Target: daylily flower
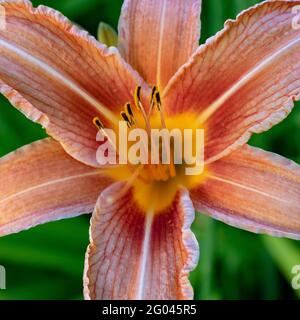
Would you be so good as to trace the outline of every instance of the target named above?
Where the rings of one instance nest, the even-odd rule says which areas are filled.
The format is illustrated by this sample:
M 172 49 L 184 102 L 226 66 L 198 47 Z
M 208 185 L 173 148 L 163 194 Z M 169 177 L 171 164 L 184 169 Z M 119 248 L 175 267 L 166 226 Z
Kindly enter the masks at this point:
M 300 239 L 300 166 L 280 156 L 246 145 L 252 133 L 259 133 L 267 130 L 285 118 L 293 108 L 293 102 L 299 98 L 300 86 L 300 30 L 291 26 L 295 14 L 292 10 L 300 1 L 267 1 L 245 11 L 235 20 L 228 21 L 222 31 L 198 48 L 201 0 L 125 0 L 120 18 L 118 48 L 105 46 L 74 25 L 56 11 L 43 6 L 35 8 L 26 0 L 0 1 L 5 13 L 5 28 L 0 30 L 0 90 L 14 106 L 34 122 L 40 123 L 51 137 L 24 147 L 2 158 L 0 162 L 0 235 L 12 234 L 48 221 L 72 217 L 94 210 L 91 221 L 89 245 L 86 256 L 84 276 L 84 294 L 86 299 L 192 299 L 193 291 L 187 277 L 198 261 L 198 245 L 190 229 L 195 209 L 234 226 L 255 232 Z M 183 169 L 186 165 L 102 166 L 96 161 L 96 152 L 100 142 L 96 142 L 97 129 L 114 128 L 121 119 L 120 112 L 134 127 L 199 128 L 205 128 L 205 170 L 200 176 L 186 176 Z

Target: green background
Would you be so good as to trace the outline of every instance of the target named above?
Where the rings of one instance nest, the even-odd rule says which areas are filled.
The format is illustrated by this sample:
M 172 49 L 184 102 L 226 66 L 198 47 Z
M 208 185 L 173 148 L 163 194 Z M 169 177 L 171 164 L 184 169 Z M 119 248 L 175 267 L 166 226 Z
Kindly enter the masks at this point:
M 232 228 L 198 213 L 193 228 L 200 244 L 201 252 L 200 264 L 190 277 L 195 291 L 195 299 L 297 299 L 300 295 L 300 290 L 294 291 L 291 287 L 291 270 L 293 266 L 300 263 L 300 245 L 295 241 L 252 234 Z M 0 290 L 0 299 L 82 299 L 82 277 L 84 256 L 88 241 L 89 215 L 77 218 L 48 224 L 18 234 L 0 238 L 0 264 L 7 268 L 7 290 Z M 99 21 L 107 22 L 116 28 L 122 2 L 121 0 L 46 0 L 44 1 L 33 1 L 34 5 L 44 4 L 57 9 L 95 35 Z M 46 133 L 37 125 L 33 124 L 1 98 L 0 103 L 0 157 L 21 146 L 44 137 Z M 252 138 L 251 144 L 279 153 L 300 163 L 300 111 L 298 105 L 288 119 L 268 132 Z M 259 2 L 254 0 L 203 0 L 202 25 L 202 34 L 201 43 L 221 29 L 226 19 L 233 18 L 242 10 Z

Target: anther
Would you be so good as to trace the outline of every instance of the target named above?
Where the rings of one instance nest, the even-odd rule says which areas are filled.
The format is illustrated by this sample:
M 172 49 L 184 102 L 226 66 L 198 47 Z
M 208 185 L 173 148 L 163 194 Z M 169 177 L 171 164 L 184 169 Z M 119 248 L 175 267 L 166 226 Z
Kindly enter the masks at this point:
M 129 116 L 130 124 L 133 125 L 135 124 L 133 111 L 132 110 L 130 103 L 127 103 L 125 109 L 128 116 Z
M 160 111 L 161 109 L 161 99 L 159 91 L 156 91 L 155 94 L 155 98 L 158 110 Z
M 138 109 L 141 109 L 141 103 L 140 105 L 141 99 L 141 86 L 137 86 L 134 93 L 134 98 L 135 104 Z
M 98 117 L 94 117 L 93 119 L 93 123 L 96 127 L 99 131 L 100 130 L 104 129 L 104 126 L 100 119 Z
M 162 103 L 160 94 L 158 90 L 156 90 L 154 96 L 155 96 L 155 100 L 158 110 L 160 114 L 162 127 L 165 128 L 166 128 L 166 125 L 163 112 L 162 107 Z
M 126 110 L 128 114 L 132 117 L 134 116 L 132 111 L 130 103 L 127 103 L 126 106 Z
M 107 139 L 114 149 L 115 150 L 116 150 L 116 146 L 114 142 L 112 141 L 110 137 L 107 133 L 103 124 L 99 118 L 98 117 L 94 117 L 93 119 L 93 123 L 96 127 L 103 135 L 103 136 L 107 138 Z
M 153 86 L 152 89 L 150 103 L 150 104 L 152 108 L 155 102 L 155 95 L 157 91 L 157 87 L 155 86 Z
M 127 113 L 123 111 L 120 113 L 122 117 L 127 124 L 128 128 L 131 128 L 131 123 L 130 119 L 129 119 L 127 114 L 125 114 Z
M 141 101 L 141 86 L 137 86 L 134 93 L 134 100 L 136 107 L 139 111 L 140 110 L 143 116 L 146 126 L 146 128 L 149 135 L 151 130 L 150 125 L 150 123 L 144 108 Z

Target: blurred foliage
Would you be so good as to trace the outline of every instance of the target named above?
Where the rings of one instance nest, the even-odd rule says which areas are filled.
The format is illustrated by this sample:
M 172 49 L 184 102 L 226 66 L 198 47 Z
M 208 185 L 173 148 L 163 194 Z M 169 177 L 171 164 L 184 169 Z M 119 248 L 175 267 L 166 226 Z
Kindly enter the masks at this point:
M 196 299 L 294 299 L 300 296 L 300 292 L 291 289 L 291 270 L 294 264 L 300 264 L 300 245 L 295 241 L 251 234 L 228 226 L 202 215 L 198 214 L 193 229 L 200 243 L 201 253 L 200 263 L 191 276 Z M 18 234 L 0 238 L 0 264 L 7 268 L 7 290 L 0 290 L 0 299 L 82 299 L 82 276 L 85 250 L 88 243 L 89 218 L 85 216 L 78 218 L 46 224 Z M 122 2 L 122 0 L 35 0 L 34 5 L 43 4 L 55 8 L 96 36 L 99 21 L 111 24 L 116 30 Z M 5 99 L 0 98 L 0 156 L 35 140 L 45 137 L 45 133 L 39 126 L 32 123 L 11 107 Z M 251 144 L 273 151 L 300 162 L 300 109 L 295 107 L 294 112 L 283 122 L 268 132 L 252 137 Z M 203 0 L 202 27 L 202 42 L 222 28 L 225 20 L 234 17 L 242 10 L 260 1 L 253 0 Z

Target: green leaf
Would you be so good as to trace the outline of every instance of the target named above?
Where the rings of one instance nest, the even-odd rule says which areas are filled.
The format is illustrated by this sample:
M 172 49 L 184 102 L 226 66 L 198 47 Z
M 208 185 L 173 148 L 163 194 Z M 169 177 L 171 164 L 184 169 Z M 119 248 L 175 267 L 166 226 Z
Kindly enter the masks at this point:
M 299 247 L 295 245 L 293 241 L 286 239 L 281 239 L 264 236 L 262 238 L 265 246 L 269 253 L 270 254 L 290 285 L 292 280 L 295 275 L 292 272 L 293 267 L 300 264 L 300 252 Z M 300 290 L 295 290 L 294 292 L 300 299 Z

